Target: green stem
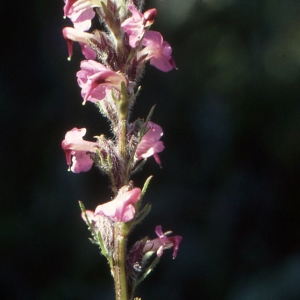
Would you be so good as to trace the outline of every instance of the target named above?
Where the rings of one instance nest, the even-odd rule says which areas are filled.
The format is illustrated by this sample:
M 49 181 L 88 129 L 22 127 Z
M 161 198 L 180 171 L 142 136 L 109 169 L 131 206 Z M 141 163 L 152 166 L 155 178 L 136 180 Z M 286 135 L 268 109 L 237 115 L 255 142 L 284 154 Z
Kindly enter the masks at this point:
M 114 242 L 115 248 L 113 258 L 113 270 L 115 286 L 115 290 L 116 300 L 128 300 L 127 282 L 126 277 L 126 249 L 125 251 L 126 245 L 127 233 L 126 228 L 126 224 L 122 222 L 116 222 L 114 231 L 115 235 Z
M 113 263 L 112 272 L 114 277 L 115 291 L 116 300 L 128 300 L 128 294 L 126 272 L 126 241 L 129 233 L 127 224 L 123 222 L 115 222 L 114 235 L 114 244 Z M 123 167 L 121 172 L 125 172 L 121 176 L 121 181 L 119 184 L 118 189 L 127 184 L 129 179 L 126 171 L 128 162 L 127 155 L 127 121 L 128 117 L 129 101 L 127 93 L 127 88 L 124 82 L 122 82 L 121 87 L 121 93 L 120 97 L 116 102 L 118 105 L 119 112 L 118 137 L 118 149 L 120 156 L 123 161 Z
M 123 167 L 124 165 L 123 172 L 124 172 L 122 177 L 123 179 L 119 188 L 127 184 L 128 184 L 127 164 L 129 163 L 127 157 L 127 124 L 129 105 L 129 101 L 127 93 L 127 88 L 124 82 L 122 82 L 121 85 L 121 93 L 120 98 L 117 103 L 118 103 L 119 115 L 118 141 L 118 149 L 123 161 Z
M 126 131 L 127 119 L 123 119 L 123 117 L 120 121 L 120 126 L 119 131 L 120 129 L 119 136 L 119 143 L 118 141 L 119 152 L 125 163 L 126 159 Z

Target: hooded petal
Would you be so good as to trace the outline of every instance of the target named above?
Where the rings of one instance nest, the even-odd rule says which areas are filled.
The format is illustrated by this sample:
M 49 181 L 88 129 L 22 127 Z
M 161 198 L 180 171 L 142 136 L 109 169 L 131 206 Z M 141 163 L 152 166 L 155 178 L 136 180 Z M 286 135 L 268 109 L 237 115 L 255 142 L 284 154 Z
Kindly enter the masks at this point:
M 127 34 L 129 38 L 129 45 L 133 48 L 137 47 L 136 46 L 142 38 L 145 31 L 144 26 L 144 20 L 143 15 L 140 11 L 136 9 L 134 5 L 130 4 L 129 3 L 128 7 L 132 14 L 132 16 L 124 21 L 121 25 L 121 26 Z
M 95 12 L 93 10 L 93 6 L 96 6 L 94 5 L 90 1 L 74 0 L 65 0 L 65 5 L 63 9 L 64 11 L 64 15 L 65 17 L 69 17 L 73 23 L 74 27 L 79 30 L 84 31 L 89 30 L 91 26 L 91 21 L 94 17 L 95 16 Z M 83 1 L 87 4 L 85 5 L 81 5 Z
M 111 201 L 98 206 L 95 211 L 95 215 L 104 215 L 108 217 L 115 222 L 127 222 L 133 219 L 135 212 L 134 204 L 139 200 L 141 194 L 141 190 L 139 188 L 135 188 L 131 190 L 126 192 L 120 192 L 115 199 Z
M 156 9 L 152 9 L 148 10 L 143 14 L 132 4 L 129 4 L 128 7 L 130 11 L 132 14 L 132 16 L 125 20 L 121 25 L 123 29 L 127 34 L 129 38 L 129 45 L 133 48 L 135 48 L 143 37 L 143 36 L 145 32 L 145 28 L 146 26 L 150 26 L 154 21 L 156 14 Z

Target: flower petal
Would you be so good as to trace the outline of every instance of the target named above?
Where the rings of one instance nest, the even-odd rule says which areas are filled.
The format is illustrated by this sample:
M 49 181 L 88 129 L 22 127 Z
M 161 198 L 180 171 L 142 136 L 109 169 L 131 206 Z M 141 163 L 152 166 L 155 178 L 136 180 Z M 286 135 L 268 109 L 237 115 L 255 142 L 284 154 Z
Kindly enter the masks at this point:
M 164 150 L 164 146 L 162 141 L 159 141 L 159 140 L 163 134 L 162 128 L 158 125 L 152 122 L 148 122 L 148 128 L 150 127 L 149 131 L 145 134 L 140 142 L 137 147 L 136 152 L 136 156 L 138 160 L 149 157 L 153 155 L 157 163 L 160 164 L 160 160 L 158 154 Z
M 109 202 L 97 206 L 95 211 L 95 215 L 104 215 L 108 217 L 115 222 L 127 222 L 133 219 L 135 214 L 135 209 L 134 205 L 139 199 L 141 194 L 141 190 L 139 188 L 135 188 L 131 190 L 126 192 L 120 191 L 116 198 Z
M 103 65 L 95 61 L 91 60 L 85 60 L 81 62 L 81 70 L 77 72 L 78 83 L 81 88 L 81 94 L 85 101 L 96 102 L 101 100 L 105 98 L 112 88 L 121 89 L 121 83 L 124 82 L 127 86 L 127 81 L 125 77 L 121 74 L 108 69 Z
M 150 60 L 150 64 L 154 66 L 162 71 L 167 72 L 171 70 L 176 67 L 175 63 L 171 55 L 172 51 L 171 47 L 168 43 L 163 41 L 163 38 L 159 32 L 149 30 L 145 33 L 143 41 L 143 45 L 145 48 L 141 50 L 138 54 L 139 58 L 146 56 L 145 60 Z
M 98 146 L 98 143 L 86 141 L 82 139 L 86 132 L 85 128 L 78 129 L 76 127 L 66 133 L 65 138 L 62 142 L 62 147 L 65 152 L 67 164 L 71 167 L 71 171 L 75 173 L 84 172 L 88 171 L 92 167 L 93 163 L 88 152 L 93 153 Z M 72 157 L 72 162 L 71 160 Z

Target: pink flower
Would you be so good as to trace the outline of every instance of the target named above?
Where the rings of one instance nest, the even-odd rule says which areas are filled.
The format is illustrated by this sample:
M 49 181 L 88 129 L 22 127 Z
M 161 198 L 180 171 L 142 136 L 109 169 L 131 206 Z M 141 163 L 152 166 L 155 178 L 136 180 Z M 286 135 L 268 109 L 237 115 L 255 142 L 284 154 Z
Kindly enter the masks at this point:
M 173 253 L 173 257 L 174 259 L 177 255 L 177 251 L 178 253 L 179 246 L 182 240 L 182 236 L 173 236 L 169 237 L 166 235 L 172 232 L 168 232 L 164 234 L 160 225 L 157 225 L 155 229 L 156 235 L 157 233 L 158 238 L 152 240 L 148 240 L 145 245 L 143 251 L 145 253 L 150 251 L 151 252 L 157 252 L 157 257 L 161 257 L 163 253 L 163 250 L 168 249 L 173 247 L 174 248 Z
M 172 51 L 171 47 L 168 42 L 163 41 L 163 38 L 159 32 L 153 31 L 147 31 L 144 36 L 143 42 L 142 43 L 145 48 L 141 50 L 138 54 L 138 58 L 145 56 L 145 60 L 150 60 L 150 64 L 154 66 L 163 72 L 167 72 L 171 70 L 176 67 L 175 63 L 171 55 Z
M 69 17 L 73 23 L 75 28 L 82 31 L 85 31 L 91 28 L 91 21 L 95 15 L 95 12 L 93 11 L 93 7 L 98 5 L 94 5 L 91 1 L 83 0 L 63 0 L 65 1 L 65 5 L 63 9 L 64 11 L 64 15 L 65 17 Z
M 62 142 L 62 147 L 65 152 L 66 156 L 67 163 L 72 172 L 76 173 L 85 172 L 91 169 L 93 162 L 88 153 L 92 153 L 95 152 L 95 148 L 98 147 L 98 143 L 86 141 L 81 138 L 86 134 L 86 128 L 78 129 L 76 127 L 66 133 L 65 138 Z M 70 161 L 72 157 L 72 162 Z
M 108 217 L 115 222 L 128 222 L 133 219 L 135 213 L 135 209 L 134 204 L 139 200 L 141 193 L 141 189 L 137 188 L 132 189 L 132 190 L 124 192 L 120 190 L 116 198 L 113 200 L 104 204 L 97 206 L 95 211 L 95 215 L 104 215 Z
M 120 73 L 115 72 L 107 68 L 103 65 L 95 61 L 91 60 L 85 60 L 81 62 L 81 70 L 77 72 L 78 83 L 81 88 L 81 94 L 84 99 L 84 103 L 87 101 L 96 102 L 101 100 L 105 98 L 107 93 L 111 91 L 114 87 L 115 88 L 120 91 L 121 89 L 121 83 L 124 82 L 127 86 L 127 81 L 125 77 Z
M 87 44 L 87 40 L 93 38 L 95 38 L 93 34 L 92 34 L 75 29 L 71 27 L 64 27 L 62 33 L 63 31 L 63 36 L 65 39 L 67 43 L 68 47 L 68 51 L 69 55 L 68 60 L 70 60 L 72 56 L 73 52 L 73 43 L 74 41 L 79 42 L 80 45 L 82 50 L 83 55 L 88 59 L 94 59 L 96 58 L 96 54 L 94 50 L 88 45 Z
M 142 139 L 138 145 L 136 151 L 136 156 L 138 160 L 140 160 L 149 157 L 153 155 L 157 163 L 160 165 L 161 163 L 160 159 L 157 153 L 161 152 L 165 149 L 164 148 L 163 142 L 159 140 L 163 134 L 162 128 L 158 125 L 152 122 L 148 122 L 148 124 L 147 128 L 150 128 L 148 132 L 144 135 Z
M 155 9 L 151 9 L 147 10 L 143 15 L 133 4 L 129 4 L 128 7 L 132 14 L 132 16 L 124 21 L 121 25 L 121 26 L 127 34 L 129 38 L 129 45 L 133 48 L 135 48 L 143 36 L 145 31 L 145 27 L 149 26 L 153 23 L 157 13 Z

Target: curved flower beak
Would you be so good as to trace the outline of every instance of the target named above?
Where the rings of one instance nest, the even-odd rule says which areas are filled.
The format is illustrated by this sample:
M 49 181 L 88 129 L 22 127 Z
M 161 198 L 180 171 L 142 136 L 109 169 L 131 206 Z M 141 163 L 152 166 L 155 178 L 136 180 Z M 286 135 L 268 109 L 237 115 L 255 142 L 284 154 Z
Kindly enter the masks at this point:
M 79 42 L 81 46 L 83 51 L 82 51 L 86 58 L 87 58 L 87 54 L 85 53 L 88 53 L 85 48 L 87 47 L 91 50 L 93 54 L 88 54 L 88 58 L 94 59 L 96 57 L 96 53 L 87 45 L 87 40 L 93 38 L 95 38 L 94 35 L 86 32 L 81 31 L 71 27 L 64 27 L 62 31 L 64 39 L 66 40 L 68 48 L 68 52 L 69 56 L 68 55 L 68 60 L 71 60 L 71 58 L 73 54 L 73 42 Z

